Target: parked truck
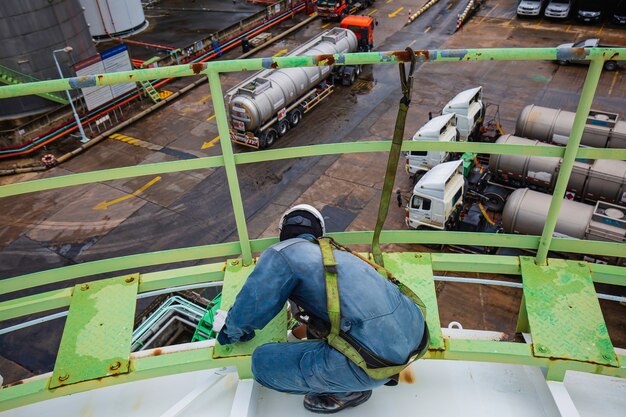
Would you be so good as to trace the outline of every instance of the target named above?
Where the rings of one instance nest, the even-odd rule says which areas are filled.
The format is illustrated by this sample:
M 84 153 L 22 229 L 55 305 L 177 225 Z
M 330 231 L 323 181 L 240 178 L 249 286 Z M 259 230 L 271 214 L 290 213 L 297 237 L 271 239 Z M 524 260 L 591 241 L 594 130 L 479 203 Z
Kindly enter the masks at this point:
M 342 19 L 347 16 L 369 7 L 376 0 L 317 0 L 315 3 L 315 12 L 321 17 L 323 21 L 331 19 Z
M 468 195 L 470 190 L 460 168 L 463 161 L 457 160 L 440 164 L 425 174 L 415 186 L 407 206 L 405 220 L 408 227 L 414 229 L 428 229 L 470 231 L 492 233 L 502 232 L 537 235 L 541 234 L 547 217 L 551 196 L 526 188 L 516 189 L 507 198 L 501 220 L 495 221 L 484 208 L 480 200 L 469 200 Z M 555 236 L 625 243 L 626 239 L 626 211 L 624 207 L 601 201 L 591 205 L 565 199 L 556 224 Z
M 532 105 L 528 105 L 521 112 L 516 123 L 515 135 L 558 145 L 566 145 L 568 141 L 574 121 L 575 113 L 563 110 Z M 626 148 L 626 122 L 618 120 L 620 115 L 604 111 L 591 110 L 586 123 L 581 141 L 581 145 L 599 148 Z
M 338 81 L 345 85 L 352 85 L 362 70 L 360 65 L 344 65 L 261 70 L 226 93 L 230 119 L 230 137 L 233 142 L 258 149 L 270 147 L 278 138 L 286 134 L 288 130 L 297 126 L 305 115 L 333 92 L 334 82 Z M 350 21 L 350 28 L 334 28 L 321 34 L 292 52 L 290 55 L 330 55 L 370 50 L 372 43 L 373 19 L 366 17 Z

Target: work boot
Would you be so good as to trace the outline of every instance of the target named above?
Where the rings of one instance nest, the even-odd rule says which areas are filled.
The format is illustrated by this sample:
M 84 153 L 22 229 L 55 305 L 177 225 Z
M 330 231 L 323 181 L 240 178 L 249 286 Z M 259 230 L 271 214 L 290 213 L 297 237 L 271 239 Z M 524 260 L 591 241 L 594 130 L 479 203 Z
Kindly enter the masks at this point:
M 304 400 L 304 407 L 308 410 L 315 413 L 328 414 L 339 412 L 345 408 L 357 406 L 367 401 L 371 396 L 373 390 L 367 390 L 369 391 L 347 393 L 343 393 L 320 395 L 305 395 Z

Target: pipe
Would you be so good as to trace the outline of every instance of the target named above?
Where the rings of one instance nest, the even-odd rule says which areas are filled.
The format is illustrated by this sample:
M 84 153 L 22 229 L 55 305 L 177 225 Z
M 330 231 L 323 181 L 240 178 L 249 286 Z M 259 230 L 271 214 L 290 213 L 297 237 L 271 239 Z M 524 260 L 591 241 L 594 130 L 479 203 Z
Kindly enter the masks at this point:
M 164 104 L 174 100 L 181 95 L 207 81 L 206 76 L 201 78 L 188 85 L 147 109 L 92 139 L 88 142 L 69 152 L 56 159 L 58 165 L 66 161 L 118 131 L 164 105 Z M 265 43 L 239 56 L 239 60 L 245 58 L 265 48 L 271 43 L 281 39 L 317 18 L 317 16 L 313 16 L 308 18 Z M 0 154 L 0 159 L 4 157 L 14 156 L 29 153 L 77 129 L 76 125 L 63 132 L 53 137 L 31 149 L 6 156 Z M 32 170 L 26 168 L 20 169 L 20 172 L 13 172 L 15 169 L 0 170 L 0 176 L 40 171 L 44 171 L 48 167 L 42 166 Z M 111 108 L 108 111 L 115 109 L 132 100 L 140 94 L 138 93 Z M 168 82 L 173 78 L 168 78 L 157 83 L 153 86 L 156 88 Z M 89 122 L 99 117 L 103 113 L 99 113 L 84 121 Z M 214 54 L 205 58 L 201 61 L 208 60 L 218 54 Z M 233 48 L 234 44 L 222 49 L 227 50 Z M 284 16 L 281 21 L 285 19 L 290 16 Z
M 48 139 L 33 146 L 33 144 L 50 134 L 47 134 L 27 142 L 7 148 L 0 149 L 0 159 L 13 157 L 28 154 L 62 137 L 75 131 L 78 126 L 72 126 L 55 135 Z M 250 30 L 227 41 L 223 44 L 222 51 L 227 51 L 240 44 L 243 37 L 254 36 L 259 33 L 290 17 L 294 11 L 298 11 L 305 6 L 301 3 L 290 10 L 269 20 L 266 24 L 261 24 Z M 128 98 L 122 102 L 112 107 L 105 107 L 107 112 L 115 109 L 128 102 L 137 98 L 142 93 L 138 92 L 134 94 L 129 92 L 129 96 L 122 96 Z M 211 50 L 197 58 L 195 58 L 190 62 L 204 62 L 218 56 Z M 279 39 L 291 32 L 316 18 L 315 16 L 309 18 L 273 39 Z M 252 53 L 264 48 L 270 43 L 269 42 L 256 48 L 239 57 L 244 58 L 248 56 Z M 104 112 L 104 110 L 85 120 L 87 123 L 100 117 Z M 158 82 L 154 87 L 156 88 L 162 86 L 174 78 L 168 78 Z M 18 152 L 1 153 L 4 150 L 10 149 L 18 147 L 25 150 Z M 73 124 L 69 122 L 61 126 L 57 131 L 65 126 Z M 2 173 L 9 170 L 0 171 L 0 175 L 10 175 Z M 202 78 L 203 82 L 207 79 Z M 113 129 L 110 133 L 114 133 Z M 141 89 L 135 90 L 140 91 Z

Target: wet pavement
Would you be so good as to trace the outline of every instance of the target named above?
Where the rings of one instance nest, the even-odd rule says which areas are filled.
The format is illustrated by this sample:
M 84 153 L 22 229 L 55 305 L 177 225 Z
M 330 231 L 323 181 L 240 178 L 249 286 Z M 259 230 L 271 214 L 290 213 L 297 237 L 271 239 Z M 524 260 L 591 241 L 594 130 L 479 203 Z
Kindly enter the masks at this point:
M 107 182 L 0 200 L 0 279 L 61 266 L 126 255 L 238 240 L 223 169 L 209 169 Z M 307 202 L 323 209 L 329 230 L 373 230 L 386 162 L 385 154 L 368 153 L 353 155 L 317 157 L 243 165 L 237 171 L 251 238 L 276 236 L 279 215 L 294 203 Z M 379 0 L 367 12 L 379 21 L 375 31 L 375 50 L 387 50 L 481 47 L 526 47 L 551 46 L 600 34 L 607 43 L 626 44 L 626 30 L 514 18 L 515 0 L 490 1 L 459 33 L 452 32 L 462 1 L 443 1 L 414 23 L 403 28 L 414 2 L 403 0 Z M 486 101 L 499 104 L 504 130 L 512 133 L 517 116 L 524 106 L 531 103 L 575 110 L 586 68 L 574 66 L 561 67 L 551 62 L 516 63 L 498 62 L 470 62 L 466 63 L 426 63 L 418 69 L 405 135 L 410 136 L 428 120 L 428 111 L 437 112 L 458 92 L 482 84 Z M 165 108 L 117 133 L 139 140 L 139 146 L 111 138 L 66 163 L 43 174 L 0 178 L 0 184 L 102 169 L 217 155 L 221 153 L 208 84 L 203 84 Z M 276 142 L 276 148 L 314 144 L 388 139 L 392 135 L 400 92 L 397 66 L 384 65 L 367 68 L 353 87 L 338 86 L 330 97 L 302 120 L 301 125 Z M 442 326 L 455 319 L 467 327 L 514 332 L 521 290 L 457 284 L 438 284 Z M 0 337 L 0 354 L 37 373 L 51 369 L 50 358 L 56 348 L 62 319 L 45 326 L 47 332 L 35 328 Z M 626 115 L 626 78 L 623 71 L 603 72 L 594 107 Z M 332 25 L 316 21 L 261 52 L 258 56 L 283 54 Z M 622 304 L 602 303 L 615 345 L 626 347 L 626 320 Z M 404 230 L 404 210 L 392 204 L 385 228 Z M 412 186 L 400 163 L 396 184 L 406 196 Z M 224 92 L 249 74 L 228 74 L 222 77 Z M 254 152 L 236 146 L 235 152 Z M 227 56 L 234 59 L 238 52 Z

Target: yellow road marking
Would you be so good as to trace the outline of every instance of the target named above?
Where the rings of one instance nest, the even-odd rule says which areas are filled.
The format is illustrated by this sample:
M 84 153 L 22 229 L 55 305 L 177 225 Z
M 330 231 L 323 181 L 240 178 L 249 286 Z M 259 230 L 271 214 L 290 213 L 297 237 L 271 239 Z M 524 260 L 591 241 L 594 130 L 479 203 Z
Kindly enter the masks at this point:
M 601 34 L 604 28 L 604 23 L 601 28 L 598 30 L 596 34 L 597 36 Z
M 161 180 L 161 176 L 157 176 L 137 190 L 132 193 L 111 201 L 104 201 L 95 206 L 93 209 L 98 210 L 106 210 L 110 206 L 124 201 L 137 196 L 153 185 L 160 180 Z
M 388 17 L 395 17 L 398 13 L 404 9 L 404 7 L 400 7 L 393 12 L 389 14 L 388 13 Z
M 451 1 L 449 4 L 448 2 L 447 9 L 452 9 L 450 8 L 454 5 L 453 4 Z
M 331 23 L 327 23 L 322 26 L 320 27 L 323 29 L 329 26 L 330 24 Z
M 368 13 L 368 16 L 370 16 L 374 14 L 377 10 L 378 9 L 374 9 Z
M 386 3 L 387 4 L 391 3 L 393 0 L 387 0 Z
M 157 145 L 138 139 L 115 133 L 109 136 L 109 138 L 113 139 L 132 145 L 148 149 L 157 151 L 163 148 L 161 146 Z
M 617 81 L 618 71 L 615 71 L 613 75 L 613 77 L 610 88 L 609 87 L 608 95 L 611 95 L 614 87 Z
M 288 49 L 283 49 L 277 52 L 277 53 L 273 55 L 273 57 L 277 57 L 283 55 L 288 52 Z
M 411 46 L 417 41 L 415 38 L 414 40 L 410 42 L 408 46 L 410 47 Z
M 505 23 L 504 22 L 504 26 L 509 26 L 511 23 L 513 19 L 512 18 L 510 19 Z
M 201 147 L 202 150 L 215 146 L 215 145 L 220 138 L 218 134 L 218 136 L 208 142 L 204 142 L 202 146 Z
M 570 32 L 569 31 L 571 27 L 571 25 L 568 25 L 566 29 L 566 32 Z
M 424 31 L 424 33 L 428 33 L 431 29 L 431 26 L 428 26 Z
M 540 27 L 543 21 L 543 18 L 542 18 L 534 25 L 532 26 L 536 27 Z
M 490 16 L 493 11 L 499 6 L 499 3 L 497 3 L 489 12 L 489 13 L 482 18 L 478 23 L 482 23 L 486 18 Z
M 215 118 L 216 115 L 214 113 L 213 115 L 206 119 L 206 121 L 210 121 L 211 120 L 214 118 Z
M 200 100 L 195 104 L 202 104 L 211 98 L 211 94 L 209 94 L 205 96 Z

